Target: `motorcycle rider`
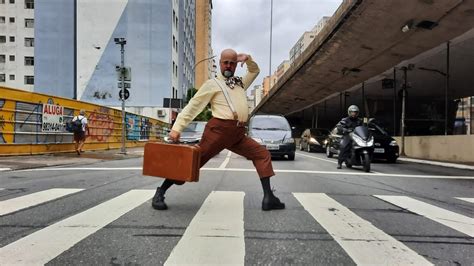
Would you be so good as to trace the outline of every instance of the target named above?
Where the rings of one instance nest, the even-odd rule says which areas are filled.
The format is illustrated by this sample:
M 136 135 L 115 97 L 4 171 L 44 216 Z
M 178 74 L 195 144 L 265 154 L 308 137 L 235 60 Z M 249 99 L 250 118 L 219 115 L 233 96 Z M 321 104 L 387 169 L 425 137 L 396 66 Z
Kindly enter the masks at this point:
M 358 118 L 359 112 L 359 108 L 355 105 L 350 105 L 347 111 L 349 116 L 343 118 L 336 126 L 340 134 L 342 133 L 343 137 L 341 138 L 339 152 L 338 160 L 337 169 L 342 169 L 342 163 L 349 155 L 350 157 L 350 152 L 352 144 L 349 134 L 351 132 L 358 126 L 363 126 L 363 121 Z

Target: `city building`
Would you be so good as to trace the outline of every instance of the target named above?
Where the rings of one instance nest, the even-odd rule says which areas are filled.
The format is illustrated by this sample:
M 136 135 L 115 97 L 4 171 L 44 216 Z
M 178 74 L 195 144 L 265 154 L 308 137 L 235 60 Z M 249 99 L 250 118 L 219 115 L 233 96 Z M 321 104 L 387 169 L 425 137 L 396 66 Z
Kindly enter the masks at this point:
M 273 75 L 264 77 L 262 85 L 262 92 L 264 97 L 268 95 L 274 84 L 276 84 L 277 78 L 274 73 Z
M 327 23 L 331 17 L 329 17 L 325 16 L 315 25 L 311 31 L 306 31 L 295 44 L 292 48 L 289 53 L 290 64 L 294 64 L 293 63 L 304 51 L 309 45 L 316 36 L 324 27 Z
M 201 0 L 196 2 L 196 55 L 195 62 L 196 60 L 195 73 L 195 88 L 199 89 L 204 82 L 208 79 L 213 77 L 215 69 L 216 62 L 216 58 L 212 58 L 213 56 L 213 51 L 211 46 L 212 22 L 212 0 Z
M 275 85 L 278 81 L 290 67 L 290 61 L 288 60 L 284 60 L 277 68 L 277 69 L 274 74 L 276 81 L 274 83 Z
M 0 0 L 0 86 L 4 86 L 8 87 L 21 89 L 29 91 L 33 91 L 34 85 L 34 67 L 35 63 L 34 50 L 34 46 L 35 10 L 34 12 L 35 5 L 33 0 L 14 1 L 12 0 Z
M 116 38 L 125 38 L 124 53 L 124 65 L 131 70 L 131 80 L 127 82 L 130 97 L 126 101 L 126 111 L 157 118 L 170 123 L 182 105 L 188 88 L 194 83 L 193 67 L 195 63 L 195 1 L 187 0 L 153 1 L 149 0 L 107 1 L 43 0 L 36 3 L 36 23 L 35 36 L 37 40 L 35 74 L 36 80 L 34 91 L 51 94 L 118 108 L 121 107 L 118 84 L 119 76 L 117 72 L 121 65 L 121 45 L 116 43 Z

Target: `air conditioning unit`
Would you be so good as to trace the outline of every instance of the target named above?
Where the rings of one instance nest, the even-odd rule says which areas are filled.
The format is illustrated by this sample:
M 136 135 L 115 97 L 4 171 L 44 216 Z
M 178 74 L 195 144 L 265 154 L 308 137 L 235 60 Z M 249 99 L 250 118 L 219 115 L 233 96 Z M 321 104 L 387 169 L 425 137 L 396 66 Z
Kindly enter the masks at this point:
M 166 114 L 165 110 L 157 110 L 157 116 L 160 117 L 165 117 L 166 115 Z

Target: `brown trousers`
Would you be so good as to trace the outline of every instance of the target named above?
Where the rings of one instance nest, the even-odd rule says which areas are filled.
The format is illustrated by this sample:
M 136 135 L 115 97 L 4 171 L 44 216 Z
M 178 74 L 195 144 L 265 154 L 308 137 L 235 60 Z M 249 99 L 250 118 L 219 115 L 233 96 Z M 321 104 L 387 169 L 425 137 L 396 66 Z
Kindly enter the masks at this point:
M 212 118 L 206 125 L 201 141 L 199 145 L 201 149 L 201 167 L 222 150 L 227 149 L 252 161 L 257 171 L 260 178 L 270 177 L 274 175 L 274 173 L 271 161 L 271 155 L 267 149 L 251 138 L 245 135 L 246 131 L 244 125 L 237 125 L 237 121 L 233 120 L 225 120 L 216 118 Z

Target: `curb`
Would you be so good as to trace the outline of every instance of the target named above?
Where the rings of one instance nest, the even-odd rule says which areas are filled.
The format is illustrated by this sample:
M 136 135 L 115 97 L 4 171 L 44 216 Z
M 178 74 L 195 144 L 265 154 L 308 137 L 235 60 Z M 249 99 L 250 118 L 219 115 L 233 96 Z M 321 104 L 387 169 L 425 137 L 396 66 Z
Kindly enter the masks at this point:
M 466 170 L 474 170 L 474 166 L 461 164 L 453 163 L 440 162 L 436 161 L 421 160 L 421 159 L 406 158 L 399 157 L 398 160 L 403 161 L 417 163 L 433 165 L 446 167 L 453 168 L 461 169 Z

